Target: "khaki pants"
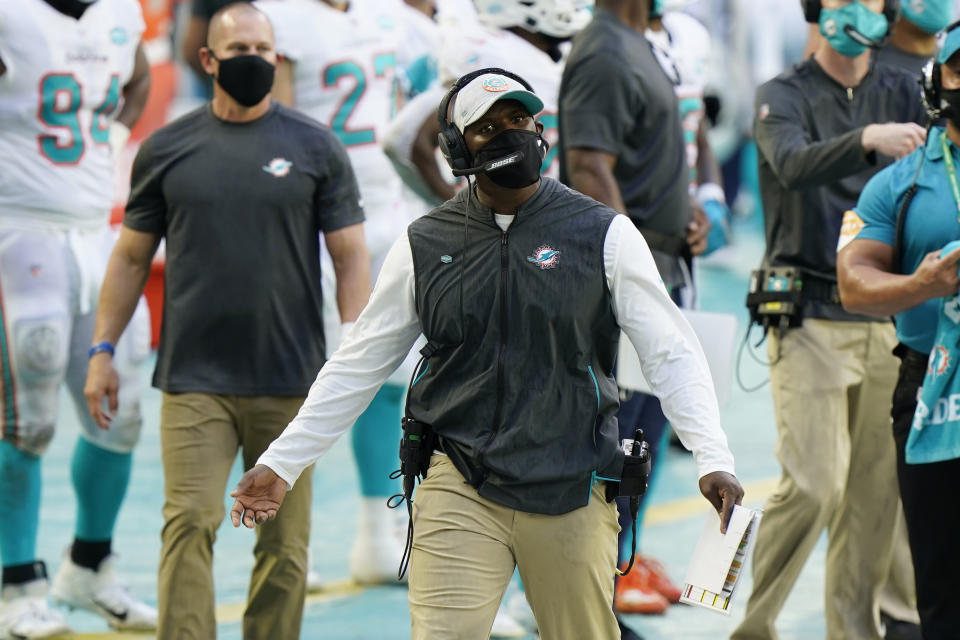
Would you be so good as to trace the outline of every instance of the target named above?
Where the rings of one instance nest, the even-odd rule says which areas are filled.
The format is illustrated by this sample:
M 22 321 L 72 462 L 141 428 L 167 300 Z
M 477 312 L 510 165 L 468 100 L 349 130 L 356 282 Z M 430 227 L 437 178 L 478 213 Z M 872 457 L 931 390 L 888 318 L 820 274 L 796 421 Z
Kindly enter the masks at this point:
M 604 500 L 604 484 L 596 484 L 589 505 L 559 516 L 532 514 L 504 507 L 479 496 L 445 455 L 434 454 L 427 477 L 414 494 L 414 539 L 409 578 L 409 598 L 413 640 L 487 640 L 501 599 L 516 566 L 522 579 L 543 640 L 611 640 L 621 637 L 611 608 L 618 528 L 616 506 Z
M 897 341 L 891 323 L 840 322 L 812 319 L 778 339 L 770 335 L 771 383 L 778 433 L 776 453 L 782 467 L 782 478 L 773 496 L 768 500 L 758 533 L 753 561 L 753 588 L 744 620 L 731 637 L 738 639 L 777 638 L 773 624 L 824 527 L 828 533 L 825 605 L 827 640 L 880 640 L 877 595 L 887 578 L 891 564 L 896 519 L 900 508 L 890 410 L 899 364 L 891 352 Z
M 244 469 L 249 469 L 294 416 L 303 402 L 303 397 L 239 397 L 198 393 L 164 394 L 161 412 L 161 440 L 165 482 L 164 523 L 158 582 L 159 640 L 209 640 L 216 637 L 212 565 L 215 534 L 225 517 L 226 482 L 238 450 L 242 448 Z M 255 560 L 243 622 L 243 636 L 246 640 L 299 638 L 305 596 L 311 496 L 311 468 L 307 469 L 286 497 L 276 519 L 256 527 Z

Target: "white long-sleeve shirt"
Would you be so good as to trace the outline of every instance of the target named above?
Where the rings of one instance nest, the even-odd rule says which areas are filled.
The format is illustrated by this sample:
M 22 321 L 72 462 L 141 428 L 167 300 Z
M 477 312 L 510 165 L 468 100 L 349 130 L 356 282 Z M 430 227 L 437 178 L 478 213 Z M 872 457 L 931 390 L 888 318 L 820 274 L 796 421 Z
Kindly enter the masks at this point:
M 645 377 L 685 447 L 693 451 L 700 477 L 715 471 L 734 473 L 734 461 L 720 424 L 718 403 L 705 355 L 692 328 L 666 292 L 645 239 L 627 217 L 619 214 L 610 224 L 604 242 L 604 269 L 618 324 L 636 348 Z M 297 416 L 259 459 L 292 486 L 303 470 L 324 454 L 365 409 L 381 385 L 405 357 L 421 331 L 415 303 L 415 283 L 412 253 L 406 233 L 392 245 L 367 305 L 335 354 L 322 368 Z M 497 223 L 506 230 L 514 216 L 496 215 Z

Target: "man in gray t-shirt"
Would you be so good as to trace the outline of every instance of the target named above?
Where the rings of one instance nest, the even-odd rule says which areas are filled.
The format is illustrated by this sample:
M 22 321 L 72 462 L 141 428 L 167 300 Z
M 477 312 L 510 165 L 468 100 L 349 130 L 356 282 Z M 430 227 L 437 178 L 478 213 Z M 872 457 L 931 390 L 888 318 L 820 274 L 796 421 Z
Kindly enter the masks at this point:
M 684 286 L 678 258 L 702 252 L 706 232 L 691 234 L 692 210 L 689 195 L 684 142 L 675 88 L 657 60 L 646 37 L 646 12 L 642 24 L 630 23 L 630 13 L 641 11 L 622 7 L 625 3 L 599 0 L 594 19 L 576 38 L 562 77 L 559 108 L 561 181 L 630 217 L 645 236 L 668 288 Z
M 133 169 L 131 193 L 122 229 L 101 291 L 85 394 L 96 422 L 106 429 L 112 416 L 102 408 L 106 396 L 113 410 L 118 389 L 112 363 L 112 345 L 129 319 L 161 237 L 167 241 L 164 313 L 154 384 L 163 390 L 160 431 L 165 480 L 164 522 L 158 584 L 159 638 L 216 637 L 211 546 L 224 515 L 223 498 L 228 475 L 240 448 L 247 469 L 295 416 L 324 359 L 319 247 L 322 232 L 338 276 L 337 300 L 343 322 L 352 322 L 366 303 L 370 289 L 369 259 L 364 242 L 357 184 L 343 146 L 329 128 L 270 100 L 275 61 L 272 27 L 266 17 L 250 4 L 233 4 L 214 15 L 201 60 L 215 80 L 212 102 L 157 131 L 140 149 Z M 295 506 L 260 531 L 243 627 L 245 638 L 298 638 L 305 596 L 311 491 L 310 480 L 298 483 L 288 496 Z
M 559 112 L 561 180 L 573 188 L 629 216 L 648 242 L 661 277 L 676 301 L 688 278 L 684 273 L 692 257 L 705 251 L 709 226 L 701 212 L 695 220 L 688 190 L 689 180 L 680 115 L 674 85 L 663 70 L 645 36 L 650 10 L 649 1 L 598 0 L 594 20 L 576 37 L 561 80 Z M 641 424 L 648 442 L 658 444 L 667 422 L 656 396 L 635 393 L 622 403 L 618 415 L 621 437 L 628 437 Z M 640 607 L 625 598 L 628 582 L 618 583 L 615 610 L 627 614 L 666 609 L 667 602 L 654 591 L 646 592 Z M 629 548 L 629 532 L 633 526 L 625 500 L 618 500 L 621 517 L 620 549 Z M 620 623 L 623 638 L 633 637 L 631 631 Z

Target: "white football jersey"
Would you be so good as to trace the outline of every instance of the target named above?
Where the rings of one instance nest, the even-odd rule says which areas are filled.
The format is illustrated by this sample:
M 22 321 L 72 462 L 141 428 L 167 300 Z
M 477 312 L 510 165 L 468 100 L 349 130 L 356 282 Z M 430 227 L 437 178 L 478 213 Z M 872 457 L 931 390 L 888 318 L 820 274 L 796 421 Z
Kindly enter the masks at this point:
M 79 20 L 64 15 L 42 0 L 0 0 L 0 56 L 7 70 L 0 78 L 0 220 L 16 217 L 43 224 L 94 226 L 106 223 L 113 200 L 113 165 L 109 142 L 109 127 L 122 104 L 122 89 L 133 74 L 136 50 L 145 26 L 137 0 L 100 0 L 92 4 Z
M 653 45 L 656 56 L 664 70 L 674 83 L 681 113 L 681 121 L 684 135 L 687 163 L 690 170 L 690 193 L 694 194 L 697 186 L 697 167 L 699 152 L 697 144 L 697 135 L 704 112 L 703 94 L 707 78 L 707 71 L 710 54 L 710 35 L 706 28 L 696 19 L 682 12 L 667 12 L 662 18 L 664 29 L 659 32 L 647 31 L 645 35 Z
M 499 67 L 518 75 L 529 83 L 544 104 L 544 110 L 536 117 L 544 126 L 543 138 L 551 145 L 543 163 L 542 174 L 559 179 L 559 127 L 558 123 L 559 91 L 563 67 L 563 62 L 554 62 L 549 55 L 520 37 L 509 31 L 469 24 L 459 30 L 445 29 L 443 46 L 440 53 L 440 77 L 445 86 L 471 71 L 488 67 Z
M 274 27 L 277 51 L 293 62 L 294 107 L 315 119 L 330 126 L 347 149 L 359 186 L 368 223 L 365 227 L 371 252 L 380 243 L 370 241 L 386 212 L 395 211 L 403 202 L 401 182 L 382 148 L 384 133 L 397 109 L 398 91 L 396 69 L 404 60 L 400 43 L 404 30 L 399 17 L 399 0 L 352 0 L 348 12 L 338 11 L 321 0 L 262 0 L 256 4 L 270 19 Z M 387 246 L 396 238 L 392 235 Z

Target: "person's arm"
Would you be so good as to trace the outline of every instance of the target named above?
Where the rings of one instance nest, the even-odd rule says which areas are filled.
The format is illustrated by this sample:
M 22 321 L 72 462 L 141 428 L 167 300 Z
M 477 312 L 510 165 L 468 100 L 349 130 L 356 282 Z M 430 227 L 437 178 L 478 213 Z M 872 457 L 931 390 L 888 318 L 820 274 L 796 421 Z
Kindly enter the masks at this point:
M 419 195 L 429 202 L 443 202 L 452 198 L 456 190 L 444 177 L 437 162 L 436 150 L 438 146 L 439 124 L 437 117 L 437 106 L 447 91 L 442 88 L 437 88 L 418 95 L 406 103 L 389 125 L 383 143 L 384 151 L 391 160 L 404 182 Z
M 839 242 L 837 260 L 838 287 L 842 304 L 848 311 L 881 317 L 893 315 L 918 305 L 927 300 L 956 293 L 958 284 L 957 265 L 960 254 L 955 251 L 941 259 L 938 251 L 926 255 L 914 272 L 908 275 L 892 273 L 896 240 L 897 217 L 905 196 L 904 189 L 896 190 L 893 185 L 904 184 L 905 176 L 916 176 L 918 154 L 888 167 L 871 178 L 862 190 L 855 209 L 845 212 Z M 922 215 L 914 201 L 910 216 Z
M 697 465 L 701 492 L 721 514 L 721 522 L 724 531 L 734 504 L 741 503 L 743 491 L 735 477 L 734 460 L 720 423 L 719 408 L 707 361 L 695 333 L 679 309 L 670 298 L 660 278 L 650 251 L 641 234 L 630 221 L 618 216 L 610 223 L 604 247 L 604 265 L 618 323 L 637 351 L 644 376 L 661 403 L 664 412 L 686 448 L 692 450 Z
M 367 406 L 379 388 L 402 361 L 420 333 L 419 319 L 416 312 L 412 255 L 407 235 L 403 234 L 394 244 L 387 256 L 368 304 L 360 315 L 353 329 L 345 336 L 339 348 L 321 369 L 299 413 L 259 459 L 254 467 L 243 476 L 231 495 L 236 499 L 231 511 L 233 526 L 252 526 L 275 516 L 286 492 L 293 485 L 304 469 L 321 457 L 352 424 Z
M 131 130 L 140 117 L 148 99 L 151 82 L 149 64 L 143 49 L 142 42 L 137 47 L 135 54 L 134 68 L 130 78 L 123 88 L 123 105 L 117 116 L 116 121 Z
M 697 185 L 711 184 L 722 185 L 723 181 L 722 175 L 719 164 L 709 142 L 707 117 L 702 117 L 699 126 L 697 133 L 697 146 L 698 150 L 697 171 Z
M 616 156 L 606 151 L 584 148 L 566 148 L 565 159 L 567 166 L 567 174 L 571 188 L 591 197 L 600 202 L 621 213 L 626 214 L 626 208 L 613 171 L 616 164 Z
M 293 62 L 283 57 L 277 64 L 271 93 L 271 97 L 276 101 L 288 107 L 293 107 L 295 97 L 293 79 Z
M 149 272 L 151 259 L 164 232 L 166 223 L 166 206 L 162 186 L 162 173 L 158 168 L 154 153 L 155 137 L 151 137 L 142 144 L 133 163 L 130 197 L 126 207 L 123 228 L 110 256 L 98 303 L 93 339 L 95 344 L 105 342 L 115 346 L 132 315 Z M 90 358 L 84 393 L 91 415 L 100 428 L 108 428 L 112 415 L 117 409 L 118 378 L 109 351 L 101 351 Z M 108 399 L 108 413 L 103 410 L 103 397 Z
M 109 260 L 99 298 L 93 337 L 93 344 L 106 342 L 115 346 L 134 312 L 150 271 L 150 263 L 160 241 L 158 234 L 135 231 L 123 226 Z M 99 427 L 105 429 L 109 427 L 112 416 L 117 410 L 119 381 L 113 362 L 112 354 L 107 351 L 101 351 L 90 358 L 84 392 L 91 415 Z M 108 412 L 104 411 L 103 402 L 105 396 L 108 400 Z
M 893 123 L 868 125 L 827 140 L 815 141 L 804 127 L 805 114 L 799 109 L 804 102 L 796 89 L 774 79 L 757 90 L 755 126 L 755 137 L 758 148 L 783 186 L 792 190 L 826 185 L 870 167 L 876 163 L 875 153 L 900 158 L 910 153 L 923 143 L 927 132 L 915 123 Z
M 907 275 L 891 273 L 894 247 L 881 241 L 859 238 L 854 240 L 841 250 L 837 257 L 838 282 L 842 304 L 847 311 L 881 317 L 893 315 L 918 305 L 930 299 L 955 295 L 960 285 L 958 274 L 958 263 L 960 259 L 960 248 L 941 258 L 938 251 L 928 253 L 914 273 Z
M 626 210 L 614 172 L 618 155 L 624 140 L 643 114 L 645 100 L 638 82 L 632 71 L 610 59 L 610 54 L 595 54 L 579 61 L 565 71 L 560 96 L 560 136 L 566 152 L 560 158 L 562 169 L 571 187 L 622 213 Z
M 437 161 L 436 150 L 438 146 L 437 142 L 440 131 L 440 127 L 436 117 L 431 114 L 424 121 L 418 130 L 411 149 L 411 161 L 432 194 L 442 201 L 446 201 L 454 197 L 456 191 L 453 185 L 446 181 L 440 171 Z
M 354 322 L 368 302 L 370 290 L 370 256 L 365 243 L 362 222 L 324 234 L 324 241 L 333 262 L 337 285 L 336 297 L 342 323 Z

